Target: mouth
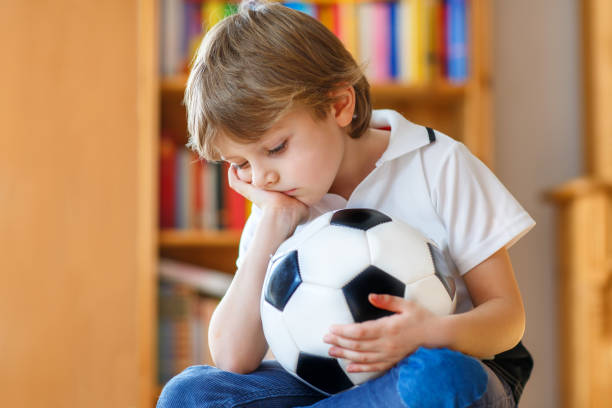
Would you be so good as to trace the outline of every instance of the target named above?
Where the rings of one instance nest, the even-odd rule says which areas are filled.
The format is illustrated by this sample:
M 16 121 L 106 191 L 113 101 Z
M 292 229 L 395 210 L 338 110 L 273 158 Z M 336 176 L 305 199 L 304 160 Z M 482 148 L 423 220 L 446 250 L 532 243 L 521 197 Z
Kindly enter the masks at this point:
M 295 188 L 290 190 L 284 191 L 282 192 L 287 195 L 291 195 L 297 191 L 297 189 Z

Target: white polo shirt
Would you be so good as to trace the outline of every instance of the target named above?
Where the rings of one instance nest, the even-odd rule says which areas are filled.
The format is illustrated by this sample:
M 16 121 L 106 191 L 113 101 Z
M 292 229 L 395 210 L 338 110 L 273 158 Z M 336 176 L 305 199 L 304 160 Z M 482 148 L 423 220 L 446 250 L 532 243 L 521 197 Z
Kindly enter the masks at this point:
M 344 208 L 372 208 L 408 223 L 437 245 L 454 264 L 451 272 L 457 287 L 457 312 L 469 311 L 473 306 L 462 277 L 467 272 L 503 247 L 508 248 L 533 227 L 535 222 L 501 183 L 493 173 L 462 144 L 441 133 L 410 122 L 393 110 L 374 110 L 370 126 L 376 128 L 390 127 L 391 133 L 388 147 L 377 162 L 375 168 L 354 190 L 348 201 L 336 194 L 326 194 L 320 202 L 310 208 L 309 220 L 296 228 L 295 236 L 312 220 L 323 213 Z M 261 217 L 261 209 L 254 207 L 242 233 L 237 264 L 239 268 Z

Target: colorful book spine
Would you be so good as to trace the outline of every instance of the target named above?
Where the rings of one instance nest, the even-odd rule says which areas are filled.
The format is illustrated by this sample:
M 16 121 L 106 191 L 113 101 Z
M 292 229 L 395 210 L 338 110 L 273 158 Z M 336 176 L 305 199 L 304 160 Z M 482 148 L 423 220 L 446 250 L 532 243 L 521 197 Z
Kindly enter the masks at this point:
M 410 21 L 413 8 L 412 0 L 400 0 L 398 8 L 399 20 L 398 39 L 397 37 L 399 68 L 398 78 L 400 82 L 409 83 L 413 81 L 414 76 L 411 58 L 413 54 L 412 48 L 413 46 L 413 42 L 411 37 L 412 33 Z
M 332 32 L 338 36 L 339 32 L 338 31 L 337 21 L 338 11 L 336 4 L 319 4 L 318 17 L 319 21 L 324 25 Z
M 467 9 L 466 0 L 447 0 L 448 4 L 448 18 L 447 41 L 448 46 L 447 55 L 447 70 L 449 82 L 460 83 L 467 80 L 467 26 L 466 22 L 467 14 Z
M 401 51 L 399 43 L 399 36 L 401 35 L 400 28 L 401 24 L 400 19 L 400 2 L 389 2 L 389 17 L 390 21 L 388 34 L 390 44 L 389 49 L 390 53 L 389 58 L 390 77 L 393 79 L 400 79 L 400 66 L 401 64 L 400 59 Z
M 391 42 L 390 38 L 391 16 L 390 3 L 386 2 L 374 2 L 370 11 L 372 14 L 372 29 L 370 34 L 373 39 L 372 56 L 373 73 L 372 80 L 376 82 L 387 82 L 391 80 L 391 69 L 390 65 L 391 59 Z
M 358 30 L 358 45 L 359 49 L 360 63 L 364 64 L 365 75 L 369 78 L 373 78 L 376 74 L 374 56 L 374 39 L 371 31 L 373 15 L 373 3 L 367 2 L 357 4 Z
M 182 45 L 183 41 L 181 33 L 183 32 L 184 22 L 183 5 L 181 0 L 163 0 L 161 4 L 161 24 L 162 40 L 160 41 L 161 47 L 160 53 L 161 71 L 163 75 L 173 75 L 180 71 L 183 60 L 182 51 Z
M 238 193 L 230 188 L 227 178 L 229 168 L 229 164 L 225 163 L 223 167 L 224 180 L 223 182 L 224 188 L 225 206 L 227 210 L 225 214 L 226 218 L 224 221 L 224 228 L 232 230 L 242 230 L 246 222 L 245 213 L 246 203 L 246 199 Z
M 176 157 L 175 148 L 175 144 L 171 134 L 163 131 L 160 146 L 160 187 L 159 192 L 160 212 L 160 228 L 174 228 L 175 199 L 175 172 L 176 166 L 175 161 Z
M 290 2 L 283 2 L 284 6 L 291 8 L 309 15 L 314 18 L 318 18 L 318 9 L 316 5 L 312 3 L 297 1 L 292 1 Z
M 351 54 L 355 60 L 359 61 L 360 59 L 358 48 L 357 19 L 357 8 L 355 2 L 343 2 L 338 4 L 338 19 L 337 23 L 338 29 L 338 37 L 343 43 L 345 47 Z

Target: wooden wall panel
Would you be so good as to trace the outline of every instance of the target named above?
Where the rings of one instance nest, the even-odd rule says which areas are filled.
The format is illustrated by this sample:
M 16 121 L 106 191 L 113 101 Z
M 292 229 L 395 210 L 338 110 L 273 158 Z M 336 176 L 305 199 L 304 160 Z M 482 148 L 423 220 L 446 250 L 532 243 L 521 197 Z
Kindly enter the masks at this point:
M 135 407 L 142 403 L 143 386 L 141 380 L 152 360 L 152 345 L 141 340 L 152 335 L 151 318 L 154 310 L 142 311 L 142 305 L 154 298 L 150 292 L 142 292 L 142 280 L 153 278 L 154 250 L 153 217 L 152 183 L 144 183 L 155 173 L 140 166 L 152 164 L 151 152 L 140 150 L 143 143 L 152 143 L 151 129 L 142 129 L 143 123 L 152 122 L 153 109 L 139 102 L 143 83 L 138 81 L 146 54 L 139 54 L 140 2 L 127 0 L 38 2 L 13 0 L 3 2 L 0 17 L 0 49 L 4 50 L 0 74 L 0 236 L 0 351 L 0 390 L 3 406 L 27 407 Z M 153 372 L 147 382 L 151 388 Z

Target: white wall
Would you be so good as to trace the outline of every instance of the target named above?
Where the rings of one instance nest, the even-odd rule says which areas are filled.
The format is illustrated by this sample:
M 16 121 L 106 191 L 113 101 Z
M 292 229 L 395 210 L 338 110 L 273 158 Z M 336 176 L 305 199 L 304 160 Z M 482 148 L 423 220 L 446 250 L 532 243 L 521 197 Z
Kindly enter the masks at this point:
M 581 113 L 579 13 L 578 2 L 571 0 L 493 0 L 493 38 L 495 141 L 495 173 L 536 220 L 537 226 L 510 251 L 513 263 L 526 306 L 527 324 L 524 342 L 534 356 L 535 367 L 522 399 L 521 408 L 543 408 L 559 406 L 557 364 L 556 229 L 555 206 L 542 200 L 542 193 L 582 173 Z

